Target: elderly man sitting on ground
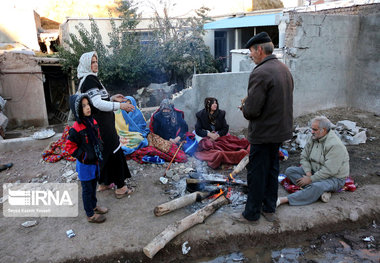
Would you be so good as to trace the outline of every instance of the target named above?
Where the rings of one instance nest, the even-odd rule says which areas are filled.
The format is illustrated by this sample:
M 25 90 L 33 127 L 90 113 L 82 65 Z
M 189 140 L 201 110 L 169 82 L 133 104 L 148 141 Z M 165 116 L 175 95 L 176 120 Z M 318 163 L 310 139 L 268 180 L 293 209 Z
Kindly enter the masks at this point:
M 315 202 L 320 197 L 323 202 L 328 202 L 333 191 L 338 191 L 344 186 L 346 177 L 349 175 L 349 156 L 346 148 L 334 131 L 330 129 L 333 124 L 325 117 L 321 116 L 313 119 L 311 123 L 312 136 L 307 143 L 301 154 L 301 167 L 288 167 L 285 173 L 288 178 L 295 184 L 304 189 L 291 194 L 286 197 L 280 197 L 277 201 L 277 206 L 286 203 L 293 205 L 306 205 Z

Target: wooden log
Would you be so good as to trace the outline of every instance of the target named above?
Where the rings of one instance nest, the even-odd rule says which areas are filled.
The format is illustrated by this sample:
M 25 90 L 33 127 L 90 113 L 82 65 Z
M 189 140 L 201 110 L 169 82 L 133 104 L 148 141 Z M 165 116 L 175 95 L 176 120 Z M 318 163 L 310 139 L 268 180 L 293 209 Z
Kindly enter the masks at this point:
M 231 173 L 232 177 L 233 176 L 242 171 L 246 166 L 249 162 L 249 154 L 247 154 L 239 163 Z
M 154 213 L 156 216 L 161 216 L 173 211 L 191 204 L 197 201 L 200 201 L 207 197 L 210 194 L 207 192 L 193 192 L 195 193 L 188 194 L 160 205 L 156 207 L 155 206 Z
M 186 184 L 216 184 L 225 185 L 225 184 L 233 186 L 242 186 L 247 187 L 247 183 L 240 180 L 231 181 L 227 181 L 226 179 L 205 180 L 204 180 L 189 178 L 187 179 L 186 180 Z
M 212 214 L 219 208 L 224 205 L 229 203 L 229 200 L 222 194 L 220 197 L 203 208 L 179 221 L 176 222 L 166 227 L 167 228 L 158 235 L 147 245 L 143 249 L 144 254 L 148 257 L 152 259 L 156 253 L 164 247 L 169 242 L 175 237 L 180 234 L 197 224 L 202 223 L 206 218 Z

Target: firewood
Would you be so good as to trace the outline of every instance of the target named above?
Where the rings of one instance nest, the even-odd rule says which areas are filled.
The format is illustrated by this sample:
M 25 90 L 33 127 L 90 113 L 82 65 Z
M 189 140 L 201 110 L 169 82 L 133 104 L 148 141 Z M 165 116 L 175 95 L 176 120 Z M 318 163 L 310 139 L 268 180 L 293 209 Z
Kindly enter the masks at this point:
M 247 154 L 239 163 L 232 172 L 231 175 L 233 176 L 242 171 L 246 166 L 249 162 L 249 154 Z
M 170 201 L 168 202 L 155 207 L 154 212 L 155 216 L 161 216 L 173 211 L 191 204 L 197 201 L 200 201 L 208 196 L 210 194 L 207 192 L 195 192 L 190 194 L 189 194 Z
M 240 180 L 229 181 L 225 179 L 204 180 L 189 178 L 187 179 L 186 180 L 186 184 L 216 184 L 225 185 L 225 184 L 233 186 L 242 186 L 247 187 L 247 183 Z
M 169 242 L 175 237 L 197 224 L 202 223 L 206 218 L 212 214 L 219 208 L 224 205 L 229 203 L 229 200 L 222 194 L 220 197 L 203 208 L 179 221 L 176 222 L 166 227 L 167 228 L 158 235 L 147 245 L 143 249 L 144 254 L 148 257 L 152 259 L 156 253 L 160 250 L 165 247 L 165 245 Z

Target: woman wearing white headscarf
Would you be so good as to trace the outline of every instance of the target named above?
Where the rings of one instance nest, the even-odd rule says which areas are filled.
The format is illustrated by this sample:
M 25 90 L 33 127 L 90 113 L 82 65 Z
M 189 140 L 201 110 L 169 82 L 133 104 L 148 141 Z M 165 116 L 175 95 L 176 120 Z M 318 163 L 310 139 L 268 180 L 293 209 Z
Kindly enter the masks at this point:
M 115 120 L 114 111 L 120 109 L 130 112 L 134 110 L 134 106 L 128 103 L 124 103 L 124 96 L 120 94 L 115 95 L 111 97 L 105 88 L 97 77 L 98 67 L 98 58 L 95 51 L 85 53 L 81 56 L 77 70 L 77 75 L 80 82 L 78 89 L 81 93 L 87 93 L 96 109 L 94 113 L 94 117 L 98 123 L 102 139 L 104 143 L 103 156 L 103 161 L 101 164 L 101 171 L 99 181 L 101 185 L 100 190 L 106 190 L 113 182 L 116 186 L 115 194 L 116 198 L 121 198 L 132 193 L 135 190 L 125 185 L 125 179 L 131 177 L 126 161 L 125 157 L 121 149 L 120 141 L 115 128 Z

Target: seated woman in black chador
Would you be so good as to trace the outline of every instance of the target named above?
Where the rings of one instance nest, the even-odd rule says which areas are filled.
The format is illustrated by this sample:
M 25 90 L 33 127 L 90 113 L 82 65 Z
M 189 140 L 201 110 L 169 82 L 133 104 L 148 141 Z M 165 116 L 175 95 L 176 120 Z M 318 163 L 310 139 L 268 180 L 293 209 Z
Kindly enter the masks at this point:
M 160 104 L 160 108 L 152 115 L 150 124 L 151 132 L 158 135 L 164 139 L 176 144 L 183 140 L 185 136 L 186 132 L 188 132 L 188 126 L 184 119 L 184 114 L 181 110 L 176 109 L 169 99 L 164 99 Z
M 229 127 L 225 119 L 225 111 L 219 109 L 219 105 L 217 99 L 212 97 L 207 97 L 204 102 L 205 108 L 198 112 L 196 114 L 197 121 L 195 127 L 195 131 L 198 136 L 203 137 L 208 137 L 213 140 L 215 140 L 221 136 L 225 136 L 228 133 Z

